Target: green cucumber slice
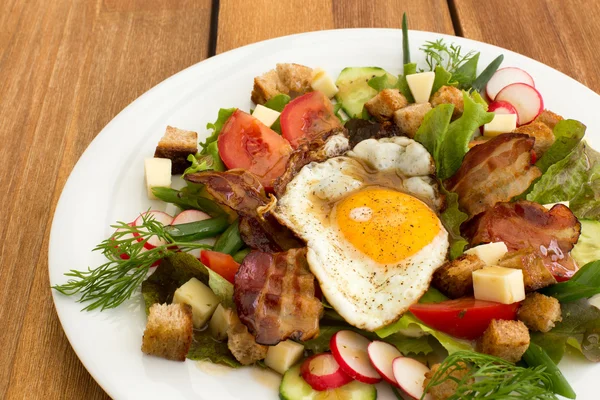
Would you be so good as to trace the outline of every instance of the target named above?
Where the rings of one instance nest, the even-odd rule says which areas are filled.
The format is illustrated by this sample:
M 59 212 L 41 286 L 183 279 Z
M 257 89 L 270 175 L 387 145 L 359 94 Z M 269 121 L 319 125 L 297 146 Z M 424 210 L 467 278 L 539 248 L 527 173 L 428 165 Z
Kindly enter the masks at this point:
M 398 78 L 388 73 L 384 69 L 377 67 L 347 67 L 341 71 L 336 83 L 339 90 L 336 96 L 336 100 L 340 103 L 342 108 L 347 115 L 352 118 L 361 118 L 363 114 L 363 108 L 365 103 L 379 93 L 368 85 L 368 81 L 373 78 L 387 74 L 391 82 L 395 83 Z
M 581 266 L 593 261 L 600 260 L 600 221 L 590 220 L 580 220 L 581 226 L 581 233 L 578 241 L 570 253 L 577 263 Z

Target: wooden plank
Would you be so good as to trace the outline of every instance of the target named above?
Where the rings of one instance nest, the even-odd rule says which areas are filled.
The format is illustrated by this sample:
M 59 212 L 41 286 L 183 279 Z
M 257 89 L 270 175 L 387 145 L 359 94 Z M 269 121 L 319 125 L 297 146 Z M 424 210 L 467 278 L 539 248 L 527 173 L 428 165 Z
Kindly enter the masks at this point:
M 232 0 L 221 0 L 218 23 L 217 53 L 219 53 L 262 40 L 296 33 L 327 29 L 365 27 L 401 28 L 402 13 L 406 12 L 409 16 L 411 29 L 432 31 L 453 34 L 454 32 L 448 6 L 445 0 L 375 0 L 371 1 L 363 0 L 346 1 L 338 0 L 292 0 L 288 1 L 266 0 L 258 0 L 247 2 Z
M 0 217 L 0 326 L 4 327 L 0 340 L 0 398 L 97 399 L 107 398 L 80 363 L 66 339 L 54 310 L 47 279 L 47 256 L 48 236 L 54 208 L 67 177 L 78 158 L 97 133 L 123 108 L 141 94 L 169 76 L 207 57 L 208 53 L 211 0 L 175 0 L 118 0 L 58 0 L 51 2 L 31 2 L 16 0 L 0 4 L 0 24 L 5 24 L 0 35 L 0 96 L 3 100 L 0 109 L 0 138 L 3 144 L 0 149 L 0 180 L 5 188 L 0 194 L 3 210 Z
M 494 0 L 490 1 L 466 0 L 455 0 L 454 4 L 460 33 L 465 37 L 497 45 L 533 58 L 561 71 L 586 85 L 600 94 L 600 53 L 598 49 L 597 39 L 600 34 L 600 2 L 581 0 L 566 1 L 560 0 Z

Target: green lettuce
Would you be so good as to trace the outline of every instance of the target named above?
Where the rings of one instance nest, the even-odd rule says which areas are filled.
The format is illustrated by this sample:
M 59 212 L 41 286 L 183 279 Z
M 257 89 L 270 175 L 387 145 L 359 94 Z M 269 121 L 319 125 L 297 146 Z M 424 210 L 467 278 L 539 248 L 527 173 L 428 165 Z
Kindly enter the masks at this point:
M 417 73 L 417 67 L 416 63 L 409 63 L 404 65 L 404 74 L 398 78 L 397 87 L 401 93 L 402 93 L 409 103 L 414 103 L 414 98 L 406 80 L 406 76 Z
M 600 260 L 600 239 L 600 221 L 592 220 L 580 219 L 581 229 L 579 239 L 571 251 L 571 255 L 578 265 L 585 265 L 594 261 Z
M 210 143 L 216 142 L 223 126 L 229 118 L 238 108 L 231 108 L 227 109 L 221 108 L 218 113 L 218 119 L 213 123 L 208 123 L 205 128 L 213 131 L 211 135 L 202 143 L 200 145 L 202 149 L 200 154 L 207 154 L 207 148 Z
M 415 135 L 414 139 L 426 148 L 433 158 L 437 169 L 439 170 L 441 160 L 440 153 L 442 145 L 446 138 L 452 115 L 455 106 L 451 104 L 440 104 L 431 110 L 426 114 L 422 123 Z
M 457 86 L 459 82 L 451 81 L 452 74 L 444 69 L 444 68 L 440 66 L 436 66 L 434 72 L 435 73 L 434 82 L 432 88 L 431 95 L 435 94 L 442 86 Z
M 263 105 L 268 108 L 269 108 L 281 113 L 285 107 L 291 100 L 290 96 L 283 94 L 278 94 L 269 100 Z M 271 129 L 280 134 L 281 134 L 280 118 L 278 117 L 271 127 Z
M 200 331 L 194 331 L 193 340 L 187 355 L 186 358 L 197 361 L 206 360 L 213 363 L 220 364 L 234 368 L 237 368 L 242 366 L 231 353 L 227 345 L 227 342 L 221 342 L 216 340 L 212 337 L 207 329 Z
M 441 185 L 441 192 L 446 196 L 446 207 L 440 216 L 441 220 L 448 231 L 450 240 L 449 256 L 452 261 L 464 253 L 464 248 L 468 245 L 468 241 L 461 236 L 460 228 L 462 223 L 468 219 L 468 215 L 460 210 L 458 202 L 458 194 L 448 191 Z
M 600 293 L 600 260 L 589 263 L 580 268 L 572 278 L 567 281 L 558 283 L 543 289 L 542 292 L 547 295 L 555 297 L 562 303 L 566 303 L 578 300 L 583 298 L 587 298 Z
M 543 173 L 547 171 L 550 166 L 563 159 L 574 149 L 584 136 L 587 127 L 580 122 L 575 120 L 562 120 L 556 124 L 553 130 L 555 141 L 552 145 L 535 164 Z
M 454 81 L 458 83 L 459 88 L 464 89 L 470 89 L 477 76 L 476 75 L 477 67 L 480 53 L 476 53 L 453 72 L 452 76 Z

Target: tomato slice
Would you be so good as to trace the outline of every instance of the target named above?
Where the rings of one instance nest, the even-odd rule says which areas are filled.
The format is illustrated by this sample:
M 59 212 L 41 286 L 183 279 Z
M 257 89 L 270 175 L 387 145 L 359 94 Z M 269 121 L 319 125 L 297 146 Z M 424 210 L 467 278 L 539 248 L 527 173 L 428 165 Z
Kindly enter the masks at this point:
M 239 168 L 245 169 L 256 175 L 267 190 L 271 190 L 275 179 L 283 174 L 290 154 L 292 150 L 288 142 L 275 132 L 250 115 L 238 109 L 231 116 L 224 125 L 218 139 L 218 149 L 222 160 L 228 169 Z
M 293 148 L 297 148 L 302 141 L 306 140 L 310 140 L 325 132 L 337 127 L 341 127 L 341 123 L 334 113 L 332 103 L 325 95 L 318 91 L 314 91 L 301 96 L 293 100 L 285 106 L 281 114 L 280 121 L 282 136 L 290 142 Z
M 515 320 L 520 303 L 506 304 L 473 299 L 475 298 L 460 298 L 460 299 L 444 301 L 439 303 L 415 304 L 409 308 L 413 315 L 430 327 L 458 338 L 472 340 L 476 339 L 482 335 L 489 325 L 492 319 Z
M 200 256 L 200 260 L 204 265 L 224 278 L 228 281 L 233 284 L 235 275 L 239 268 L 240 264 L 235 261 L 231 255 L 223 253 L 207 250 L 202 250 Z

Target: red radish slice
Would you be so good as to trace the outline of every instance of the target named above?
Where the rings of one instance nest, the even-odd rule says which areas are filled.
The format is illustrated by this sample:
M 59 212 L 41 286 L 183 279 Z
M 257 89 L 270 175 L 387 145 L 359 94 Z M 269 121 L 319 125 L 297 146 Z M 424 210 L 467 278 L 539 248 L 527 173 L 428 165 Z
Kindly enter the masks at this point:
M 516 83 L 524 83 L 534 87 L 535 85 L 533 78 L 526 72 L 520 68 L 512 67 L 508 67 L 497 70 L 490 79 L 486 87 L 486 94 L 490 100 L 499 100 L 495 98 L 501 90 L 507 86 Z
M 176 225 L 180 224 L 196 222 L 212 218 L 210 215 L 204 212 L 197 210 L 186 210 L 179 214 L 172 220 L 171 225 Z
M 371 365 L 368 353 L 369 340 L 361 335 L 352 331 L 344 330 L 333 335 L 330 341 L 330 347 L 333 355 L 344 372 L 354 379 L 363 383 L 372 384 L 380 382 L 381 378 L 376 369 Z
M 429 368 L 420 362 L 408 357 L 398 357 L 393 362 L 393 372 L 401 390 L 412 399 L 421 399 L 424 392 L 423 383 L 425 379 L 425 373 L 429 372 Z M 431 397 L 428 393 L 423 399 L 431 400 Z
M 158 222 L 164 225 L 170 225 L 173 220 L 173 217 L 163 212 L 154 210 L 141 214 L 134 222 L 134 226 L 138 226 L 142 224 L 144 215 L 145 217 L 152 216 L 156 222 Z M 167 243 L 163 240 L 162 240 L 155 236 L 151 236 L 144 245 L 145 248 L 149 250 Z M 139 234 L 134 234 L 134 236 L 137 236 L 139 241 L 143 241 Z M 139 231 L 144 231 L 144 228 L 140 228 Z
M 488 112 L 493 112 L 496 114 L 517 114 L 517 111 L 513 105 L 505 101 L 492 101 L 488 106 Z
M 399 387 L 397 381 L 394 376 L 393 371 L 392 364 L 395 358 L 402 357 L 402 355 L 399 350 L 394 346 L 388 343 L 381 341 L 373 341 L 368 346 L 368 353 L 371 363 L 384 380 L 397 387 Z
M 506 101 L 513 105 L 517 112 L 518 119 L 517 124 L 522 125 L 527 124 L 532 121 L 543 111 L 544 105 L 541 94 L 532 86 L 522 83 L 514 83 L 501 90 L 495 98 L 499 101 Z
M 351 377 L 344 373 L 335 359 L 330 353 L 323 353 L 311 357 L 305 360 L 302 364 L 300 369 L 300 373 L 302 377 L 314 390 L 321 391 L 329 389 L 334 389 L 342 386 L 352 381 Z

